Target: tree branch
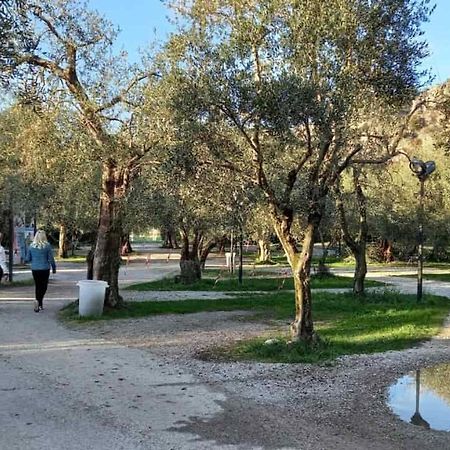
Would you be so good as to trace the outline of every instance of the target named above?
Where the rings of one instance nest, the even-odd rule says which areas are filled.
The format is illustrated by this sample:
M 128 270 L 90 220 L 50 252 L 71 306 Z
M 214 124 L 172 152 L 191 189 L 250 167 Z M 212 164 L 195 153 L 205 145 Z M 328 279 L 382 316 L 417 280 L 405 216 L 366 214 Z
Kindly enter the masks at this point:
M 147 74 L 142 74 L 134 78 L 130 83 L 121 93 L 114 97 L 108 102 L 97 108 L 95 112 L 101 112 L 114 106 L 119 103 L 126 101 L 125 97 L 131 90 L 135 86 L 141 81 L 153 75 L 158 77 L 158 73 L 151 73 Z
M 52 34 L 57 38 L 57 40 L 64 44 L 66 46 L 69 42 L 60 35 L 56 28 L 53 24 L 50 19 L 49 19 L 42 13 L 42 9 L 40 6 L 36 5 L 30 5 L 31 10 L 33 15 L 45 24 L 47 28 L 50 32 Z
M 41 67 L 49 71 L 63 80 L 67 81 L 67 72 L 60 66 L 56 63 L 50 60 L 40 57 L 36 55 L 32 54 L 33 55 L 23 55 L 18 57 L 17 60 L 18 65 L 27 64 L 36 66 Z

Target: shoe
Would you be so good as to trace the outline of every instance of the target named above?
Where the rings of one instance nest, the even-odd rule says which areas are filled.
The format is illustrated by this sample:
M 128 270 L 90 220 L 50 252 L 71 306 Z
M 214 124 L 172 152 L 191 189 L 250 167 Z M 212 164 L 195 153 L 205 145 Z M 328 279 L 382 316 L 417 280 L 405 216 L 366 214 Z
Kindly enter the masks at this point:
M 44 310 L 43 306 L 39 306 L 39 311 L 43 311 Z
M 37 300 L 34 300 L 34 312 L 39 312 L 39 304 Z

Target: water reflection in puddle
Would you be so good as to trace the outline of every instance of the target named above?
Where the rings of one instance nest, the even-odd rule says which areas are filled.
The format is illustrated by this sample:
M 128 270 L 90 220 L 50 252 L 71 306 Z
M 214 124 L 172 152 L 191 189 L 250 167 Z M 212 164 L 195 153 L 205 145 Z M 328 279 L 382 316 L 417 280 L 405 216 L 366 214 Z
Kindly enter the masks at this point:
M 427 429 L 432 429 L 444 431 L 450 431 L 450 364 L 418 370 L 401 378 L 393 385 L 389 388 L 389 398 L 388 403 L 393 412 L 403 420 L 416 425 L 421 426 Z

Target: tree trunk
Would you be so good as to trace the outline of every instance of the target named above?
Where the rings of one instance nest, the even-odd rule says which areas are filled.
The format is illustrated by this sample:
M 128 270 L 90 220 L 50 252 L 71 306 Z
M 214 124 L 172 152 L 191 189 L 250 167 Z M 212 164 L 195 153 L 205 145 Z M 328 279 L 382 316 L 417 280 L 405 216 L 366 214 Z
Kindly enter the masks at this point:
M 59 235 L 59 243 L 58 256 L 61 258 L 67 258 L 68 256 L 68 249 L 67 232 L 67 228 L 65 224 L 61 224 L 60 226 Z
M 71 241 L 70 245 L 71 249 L 71 256 L 75 256 L 75 252 L 77 248 L 78 242 L 78 237 L 77 232 L 75 229 L 72 233 Z
M 96 245 L 94 254 L 93 271 L 93 279 L 106 281 L 110 287 L 107 290 L 105 301 L 105 306 L 112 307 L 117 306 L 123 301 L 119 294 L 118 281 L 118 277 L 121 260 L 120 255 L 120 251 L 122 231 L 121 217 L 122 215 L 123 199 L 127 189 L 129 180 L 127 171 L 118 167 L 114 164 L 110 162 L 104 164 L 102 176 L 102 192 L 100 202 L 100 211 Z
M 165 229 L 161 230 L 161 235 L 163 238 L 162 248 L 168 248 L 172 249 L 173 248 L 172 237 L 171 233 L 168 229 L 164 228 Z
M 365 242 L 361 242 L 359 246 L 360 247 L 358 251 L 354 253 L 356 267 L 355 268 L 353 284 L 353 293 L 356 295 L 363 295 L 365 288 L 365 279 L 367 272 L 366 252 L 366 248 Z
M 128 233 L 124 235 L 123 235 L 121 239 L 121 255 L 123 256 L 132 253 L 133 250 L 132 249 L 130 238 L 130 234 Z
M 178 244 L 176 236 L 176 232 L 171 228 L 165 228 L 161 230 L 161 235 L 163 238 L 162 248 L 177 249 L 179 248 L 179 244 Z
M 393 249 L 392 242 L 387 239 L 383 239 L 380 244 L 382 255 L 383 260 L 385 263 L 389 263 L 393 261 Z
M 312 299 L 310 281 L 310 275 L 314 244 L 314 234 L 320 223 L 322 215 L 321 212 L 320 199 L 311 209 L 302 245 L 302 250 L 300 254 L 297 248 L 295 241 L 290 230 L 293 216 L 291 209 L 281 212 L 277 211 L 271 212 L 275 221 L 275 230 L 282 246 L 286 254 L 293 273 L 295 293 L 295 317 L 290 327 L 292 341 L 301 341 L 311 344 L 317 341 L 318 337 L 315 332 L 312 317 Z
M 328 247 L 325 243 L 323 235 L 323 234 L 320 229 L 319 232 L 321 243 L 321 247 L 322 253 L 320 258 L 319 259 L 317 270 L 317 275 L 320 276 L 326 276 L 330 275 L 330 271 L 327 265 L 326 266 L 326 262 L 328 255 Z
M 187 285 L 195 283 L 201 279 L 201 270 L 199 261 L 195 258 L 185 258 L 180 260 L 180 266 L 181 272 L 180 279 L 181 283 Z
M 217 242 L 216 240 L 211 240 L 205 245 L 204 245 L 200 252 L 200 263 L 202 272 L 205 268 L 207 258 L 212 249 L 216 246 Z
M 201 279 L 201 269 L 200 260 L 198 256 L 199 235 L 196 232 L 195 234 L 192 246 L 190 250 L 189 235 L 186 230 L 181 231 L 182 236 L 183 244 L 181 251 L 180 260 L 180 267 L 181 271 L 180 278 L 181 283 L 186 284 L 192 284 Z
M 225 237 L 221 238 L 218 244 L 218 248 L 219 254 L 223 256 L 224 255 L 226 251 L 227 239 L 228 238 Z
M 263 239 L 258 239 L 258 245 L 259 249 L 258 262 L 263 263 L 270 263 L 271 261 L 271 257 L 270 242 L 268 239 L 262 238 Z
M 87 269 L 86 279 L 89 280 L 93 280 L 94 264 L 94 250 L 92 249 L 90 249 L 86 257 Z
M 179 249 L 180 247 L 180 246 L 177 239 L 177 233 L 174 231 L 172 231 L 172 244 L 174 249 Z
M 367 273 L 366 250 L 366 246 L 368 233 L 368 229 L 366 207 L 366 199 L 359 178 L 360 172 L 354 168 L 353 173 L 353 180 L 358 209 L 359 219 L 359 226 L 357 239 L 352 238 L 348 225 L 341 192 L 338 184 L 335 189 L 337 196 L 337 207 L 339 214 L 342 232 L 342 236 L 346 244 L 350 249 L 355 259 L 355 268 L 353 284 L 353 293 L 356 295 L 363 295 L 365 291 L 365 278 Z
M 315 227 L 315 223 L 309 223 L 303 241 L 303 248 L 300 257 L 296 256 L 298 261 L 293 268 L 293 273 L 295 293 L 295 318 L 290 327 L 292 340 L 297 341 L 312 342 L 316 340 L 317 336 L 314 330 L 312 315 L 312 299 L 310 281 L 310 274 L 313 251 L 314 243 L 313 239 Z

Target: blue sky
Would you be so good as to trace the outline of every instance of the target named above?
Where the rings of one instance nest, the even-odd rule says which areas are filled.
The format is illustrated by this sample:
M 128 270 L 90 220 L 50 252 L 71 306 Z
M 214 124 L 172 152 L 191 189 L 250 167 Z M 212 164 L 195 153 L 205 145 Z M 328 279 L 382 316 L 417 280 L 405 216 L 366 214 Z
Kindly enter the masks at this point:
M 121 28 L 121 32 L 118 39 L 119 47 L 123 48 L 129 52 L 131 60 L 137 60 L 138 49 L 157 39 L 164 40 L 171 28 L 168 17 L 170 13 L 161 0 L 89 0 L 92 6 Z M 443 82 L 450 77 L 450 0 L 435 0 L 436 8 L 430 22 L 424 26 L 425 36 L 428 41 L 431 55 L 425 62 L 425 67 L 430 68 L 435 78 L 435 82 Z

